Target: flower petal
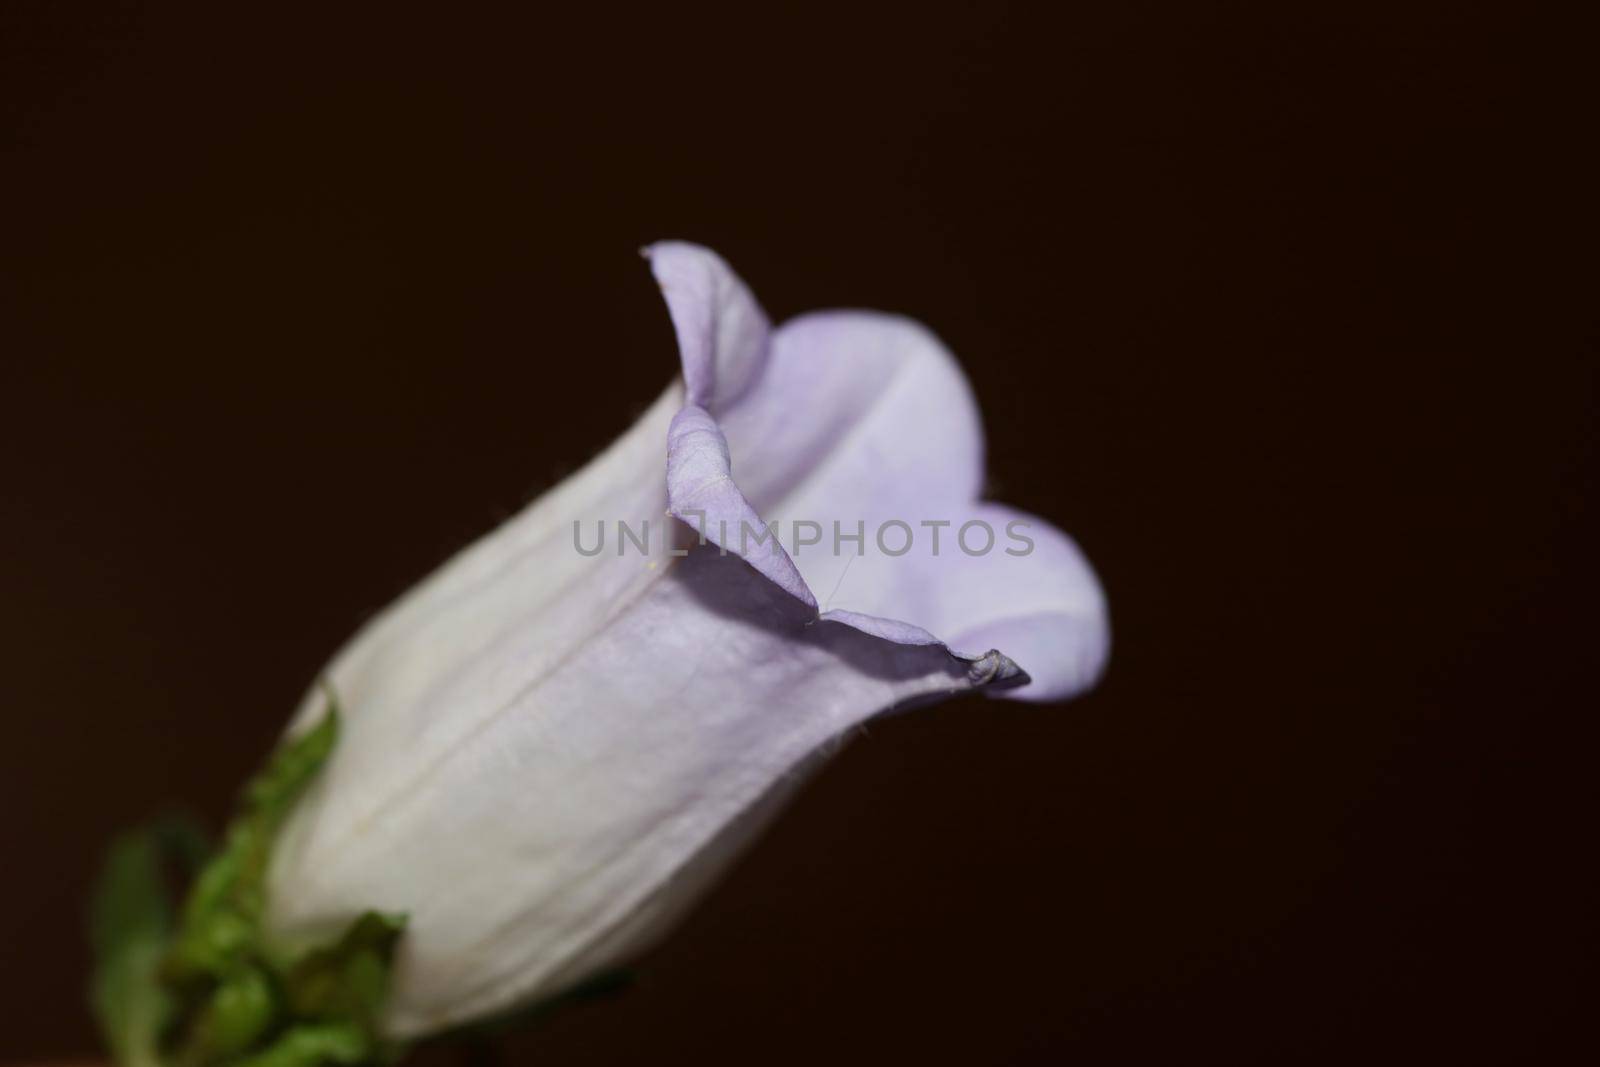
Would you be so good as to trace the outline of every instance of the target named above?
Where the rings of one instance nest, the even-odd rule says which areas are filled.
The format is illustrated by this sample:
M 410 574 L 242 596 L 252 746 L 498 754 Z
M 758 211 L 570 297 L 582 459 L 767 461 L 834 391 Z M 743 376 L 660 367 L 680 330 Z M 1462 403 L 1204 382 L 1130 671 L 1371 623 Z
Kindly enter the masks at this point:
M 678 340 L 689 402 L 716 411 L 736 399 L 761 367 L 768 345 L 769 321 L 747 288 L 720 257 L 706 248 L 679 242 L 660 242 L 644 250 L 665 298 Z
M 870 716 L 902 702 L 986 685 L 994 663 L 977 670 L 937 646 L 896 643 L 823 619 L 737 559 L 704 545 L 691 550 L 636 600 L 548 670 L 528 677 L 499 708 L 378 794 L 363 790 L 372 818 L 330 820 L 324 791 L 307 796 L 317 820 L 292 817 L 280 845 L 271 898 L 274 929 L 303 937 L 369 908 L 409 913 L 387 1028 L 397 1038 L 421 1034 L 550 992 L 641 946 L 638 938 L 661 929 L 638 916 L 673 914 L 711 872 L 729 859 L 747 827 L 740 817 L 793 779 L 815 751 Z M 326 789 L 362 788 L 338 771 L 359 740 L 348 736 L 333 757 Z M 464 689 L 442 689 L 422 701 L 430 716 L 448 716 Z M 361 693 L 349 695 L 352 720 L 362 717 Z
M 973 391 L 950 354 L 926 328 L 903 318 L 871 312 L 832 312 L 806 315 L 773 330 L 768 346 L 713 346 L 684 352 L 685 375 L 696 362 L 711 361 L 742 383 L 738 395 L 713 410 L 682 414 L 685 445 L 696 440 L 703 452 L 696 474 L 716 474 L 715 489 L 696 489 L 714 503 L 707 538 L 737 554 L 742 546 L 729 542 L 742 521 L 761 529 L 759 516 L 789 531 L 789 550 L 744 540 L 751 565 L 804 602 L 875 635 L 912 644 L 936 635 L 954 649 L 1005 651 L 1031 676 L 1030 684 L 991 690 L 997 696 L 1040 701 L 1068 698 L 1094 684 L 1110 648 L 1103 596 L 1087 561 L 1068 536 L 1039 518 L 977 500 L 983 481 L 983 434 Z M 695 301 L 745 289 L 726 280 L 727 264 L 704 249 L 671 245 L 673 275 L 715 277 L 718 285 L 672 286 L 667 295 L 675 322 L 714 318 Z M 673 477 L 668 467 L 673 513 L 685 518 L 686 477 Z M 817 524 L 822 543 L 803 544 L 792 524 L 798 520 Z
M 667 389 L 626 433 L 587 465 L 474 544 L 468 546 L 362 626 L 321 673 L 339 695 L 345 709 L 341 746 L 318 784 L 318 821 L 327 827 L 356 826 L 381 818 L 384 805 L 407 787 L 441 751 L 453 749 L 533 679 L 556 668 L 612 616 L 659 579 L 661 570 L 643 567 L 638 556 L 620 557 L 614 542 L 594 559 L 576 551 L 573 521 L 657 516 L 652 538 L 661 538 L 667 505 L 659 458 L 670 421 L 684 399 L 681 387 Z M 294 733 L 319 720 L 326 703 L 321 686 L 311 686 L 289 728 Z
M 721 527 L 765 516 L 839 523 L 1030 521 L 1019 513 L 975 501 L 982 479 L 982 437 L 971 392 L 950 357 L 926 331 L 901 319 L 858 312 L 808 316 L 772 332 L 750 294 L 719 258 L 695 246 L 667 244 L 649 250 L 683 349 L 685 387 L 670 387 L 638 424 L 601 457 L 445 566 L 362 629 L 326 671 L 346 710 L 341 746 L 283 829 L 269 878 L 269 926 L 286 946 L 319 936 L 369 908 L 408 912 L 387 1027 L 395 1037 L 416 1036 L 560 990 L 633 951 L 681 910 L 829 743 L 884 708 L 973 688 L 1047 700 L 1080 690 L 1100 667 L 1106 646 L 1104 606 L 1092 573 L 1066 536 L 1033 519 L 1034 550 L 1022 556 L 917 550 L 855 557 L 728 544 Z M 704 545 L 681 557 L 606 552 L 590 558 L 567 540 L 572 522 L 660 517 L 706 512 L 706 533 L 745 560 Z M 953 654 L 940 639 L 964 648 L 1004 647 L 1020 656 L 1033 679 L 1003 654 Z M 313 692 L 296 724 L 316 718 L 323 699 Z M 661 478 L 661 442 L 669 441 L 668 478 Z

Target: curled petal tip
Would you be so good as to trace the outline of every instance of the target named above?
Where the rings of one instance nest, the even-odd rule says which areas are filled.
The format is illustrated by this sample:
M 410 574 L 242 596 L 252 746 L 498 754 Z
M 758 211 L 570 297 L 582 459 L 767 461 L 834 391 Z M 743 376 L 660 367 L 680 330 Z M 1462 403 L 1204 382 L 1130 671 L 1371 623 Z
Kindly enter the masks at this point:
M 1016 685 L 1026 684 L 1030 679 L 1026 672 L 1007 656 L 996 649 L 991 649 L 986 653 L 972 660 L 968 669 L 968 680 L 974 687 Z

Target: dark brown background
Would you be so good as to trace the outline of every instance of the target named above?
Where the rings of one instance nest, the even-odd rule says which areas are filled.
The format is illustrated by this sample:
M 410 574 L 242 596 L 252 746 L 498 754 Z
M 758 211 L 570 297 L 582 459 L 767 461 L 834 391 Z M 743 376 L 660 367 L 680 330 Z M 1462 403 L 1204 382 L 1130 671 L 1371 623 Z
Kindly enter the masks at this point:
M 180 800 L 216 821 L 323 659 L 367 613 L 610 440 L 674 372 L 671 332 L 635 248 L 663 235 L 711 243 L 742 271 L 776 318 L 830 304 L 876 306 L 923 318 L 964 358 L 987 414 L 996 493 L 1071 529 L 1099 568 L 1113 607 L 1116 647 L 1104 687 L 1075 705 L 1041 708 L 967 700 L 886 722 L 840 757 L 618 1001 L 576 1010 L 512 1044 L 518 1062 L 1296 1062 L 1400 1054 L 1434 1061 L 1536 1058 L 1589 1012 L 1591 888 L 1576 873 L 1594 833 L 1582 812 L 1593 758 L 1574 739 L 1596 637 L 1586 593 L 1593 513 L 1594 344 L 1566 321 L 1595 291 L 1570 252 L 1594 247 L 1576 209 L 1576 150 L 1594 129 L 1550 109 L 1578 86 L 1558 44 L 1574 32 L 1507 9 L 1092 5 L 1067 15 L 1019 6 L 606 10 L 590 21 L 532 15 L 217 16 L 7 3 L 4 10 L 0 361 L 4 404 L 0 818 L 8 870 L 0 885 L 0 1053 L 22 1059 L 88 1053 L 80 908 L 100 847 L 116 828 Z

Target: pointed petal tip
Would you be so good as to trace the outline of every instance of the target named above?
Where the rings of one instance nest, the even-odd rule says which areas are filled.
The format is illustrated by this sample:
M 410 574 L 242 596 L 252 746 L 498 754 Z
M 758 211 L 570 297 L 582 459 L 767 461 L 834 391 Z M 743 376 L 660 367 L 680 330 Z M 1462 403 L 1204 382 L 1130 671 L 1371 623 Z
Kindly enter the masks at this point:
M 639 248 L 639 255 L 650 263 L 658 276 L 663 268 L 698 269 L 708 269 L 736 276 L 726 261 L 714 250 L 698 243 L 676 239 L 664 239 L 645 244 Z
M 768 351 L 769 324 L 763 311 L 741 279 L 717 253 L 703 246 L 681 241 L 660 241 L 646 247 L 645 254 L 667 306 L 677 339 L 682 370 L 689 400 L 716 413 L 734 402 L 760 373 Z

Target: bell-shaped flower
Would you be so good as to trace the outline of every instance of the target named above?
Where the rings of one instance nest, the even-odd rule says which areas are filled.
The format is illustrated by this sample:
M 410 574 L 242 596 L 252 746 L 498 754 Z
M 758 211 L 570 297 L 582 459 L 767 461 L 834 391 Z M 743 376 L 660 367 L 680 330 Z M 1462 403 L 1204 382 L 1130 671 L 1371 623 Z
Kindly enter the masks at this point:
M 269 931 L 284 946 L 321 938 L 369 908 L 407 914 L 385 1026 L 392 1037 L 416 1036 L 548 997 L 626 960 L 663 932 L 772 813 L 815 759 L 866 720 L 891 709 L 973 689 L 1013 700 L 1060 701 L 1092 685 L 1108 654 L 1107 614 L 1095 577 L 1071 540 L 1046 522 L 980 498 L 984 451 L 975 397 L 951 356 L 925 328 L 897 316 L 857 311 L 808 314 L 774 329 L 745 286 L 712 251 L 668 242 L 646 250 L 678 335 L 683 373 L 625 435 L 587 466 L 458 555 L 364 627 L 325 671 L 344 715 L 340 744 L 283 829 L 269 877 Z M 325 706 L 320 688 L 309 694 L 292 729 L 305 729 Z

